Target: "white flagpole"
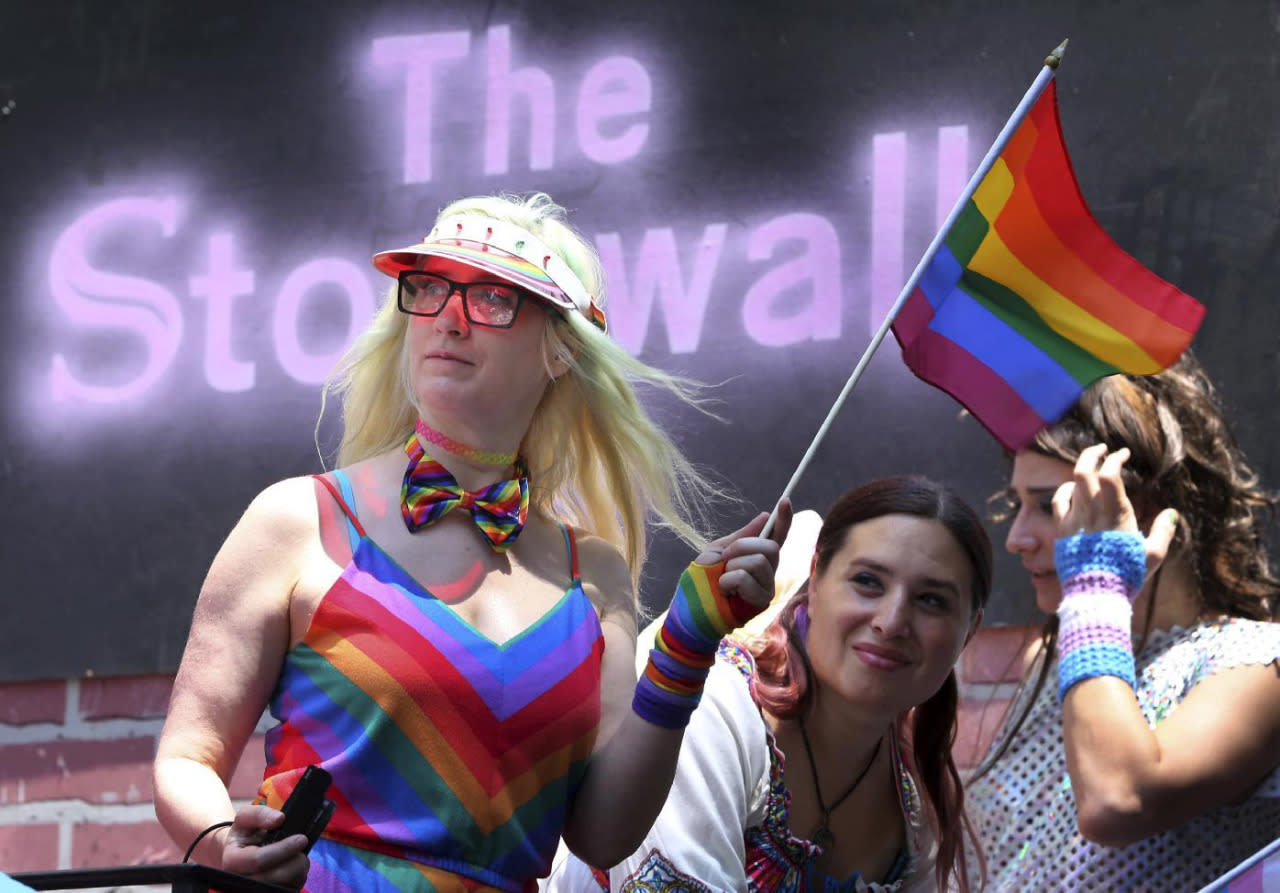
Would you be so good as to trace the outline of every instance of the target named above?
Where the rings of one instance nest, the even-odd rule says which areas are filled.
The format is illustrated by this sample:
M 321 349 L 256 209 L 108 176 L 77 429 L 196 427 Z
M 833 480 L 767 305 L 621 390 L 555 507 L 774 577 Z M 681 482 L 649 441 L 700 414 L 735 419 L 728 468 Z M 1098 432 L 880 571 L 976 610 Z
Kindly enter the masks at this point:
M 914 290 L 954 224 L 978 187 L 1034 104 L 1054 76 L 1069 42 L 1065 40 L 1046 58 L 1044 66 L 1000 132 L 973 174 L 944 222 L 913 271 L 825 418 L 780 497 L 779 501 L 790 496 L 809 464 L 840 410 L 874 354 L 889 331 L 896 316 Z M 768 536 L 774 526 L 777 510 L 776 505 L 760 535 Z

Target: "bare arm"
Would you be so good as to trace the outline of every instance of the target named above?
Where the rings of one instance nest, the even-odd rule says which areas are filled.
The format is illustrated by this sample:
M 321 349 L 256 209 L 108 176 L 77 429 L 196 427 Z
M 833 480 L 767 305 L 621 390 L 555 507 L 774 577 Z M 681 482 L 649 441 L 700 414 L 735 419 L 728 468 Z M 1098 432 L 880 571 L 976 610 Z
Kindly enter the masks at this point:
M 1181 704 L 1153 730 L 1147 725 L 1130 686 L 1113 677 L 1098 677 L 1074 685 L 1064 700 L 1064 739 L 1081 832 L 1089 840 L 1118 847 L 1173 828 L 1198 814 L 1242 799 L 1274 769 L 1280 748 L 1280 677 L 1273 666 L 1254 666 L 1223 671 L 1198 684 Z
M 201 591 L 158 748 L 154 771 L 156 816 L 176 843 L 185 849 L 201 830 L 216 822 L 237 818 L 235 827 L 207 835 L 192 858 L 203 863 L 281 883 L 301 884 L 307 870 L 300 836 L 265 847 L 248 846 L 261 830 L 276 826 L 281 814 L 266 807 L 248 807 L 237 817 L 226 786 L 277 680 L 290 641 L 289 602 L 306 551 L 318 536 L 313 485 L 308 479 L 294 479 L 275 484 L 257 497 L 234 528 L 214 560 Z
M 601 696 L 602 716 L 596 746 L 584 781 L 571 804 L 563 835 L 568 848 L 590 865 L 607 868 L 629 855 L 638 843 L 661 808 L 673 778 L 683 730 L 667 729 L 645 722 L 631 711 L 631 698 L 636 683 L 635 658 L 637 623 L 629 571 L 619 555 L 599 541 L 585 540 L 581 554 L 584 588 L 600 608 L 604 643 Z M 627 818 L 649 817 L 643 830 Z
M 571 851 L 589 865 L 606 869 L 622 861 L 640 845 L 665 803 L 676 769 L 684 729 L 667 729 L 644 720 L 630 709 L 636 684 L 635 661 L 636 624 L 628 570 L 616 552 L 606 556 L 584 549 L 584 584 L 594 582 L 606 608 L 602 613 L 605 642 L 602 688 L 603 713 L 600 736 L 584 781 L 570 806 L 563 837 Z M 766 517 L 762 515 L 745 528 L 709 547 L 698 559 L 701 564 L 727 561 L 721 587 L 763 608 L 773 594 L 773 574 L 778 562 L 778 543 L 756 537 Z M 777 539 L 785 539 L 790 504 L 779 515 Z

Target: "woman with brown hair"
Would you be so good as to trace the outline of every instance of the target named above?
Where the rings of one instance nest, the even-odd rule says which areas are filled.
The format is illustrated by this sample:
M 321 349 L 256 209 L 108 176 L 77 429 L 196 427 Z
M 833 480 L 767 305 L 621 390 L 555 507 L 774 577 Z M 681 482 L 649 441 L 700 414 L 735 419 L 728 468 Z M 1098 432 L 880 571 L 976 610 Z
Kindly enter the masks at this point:
M 1198 889 L 1280 834 L 1280 807 L 1274 770 L 1280 757 L 1280 626 L 1273 623 L 1280 587 L 1266 554 L 1263 521 L 1275 504 L 1232 437 L 1211 382 L 1190 354 L 1166 371 L 1151 377 L 1111 376 L 1092 386 L 1070 414 L 1014 457 L 1010 493 L 1017 508 L 1005 544 L 1027 567 L 1040 609 L 1053 615 L 1030 657 L 1019 694 L 968 792 L 996 890 L 1095 889 Z
M 980 621 L 991 585 L 991 547 L 980 518 L 950 490 L 923 477 L 907 476 L 877 480 L 846 493 L 829 512 L 818 536 L 809 581 L 786 605 L 760 638 L 723 642 L 701 705 L 688 728 L 670 797 L 642 846 L 620 865 L 595 875 L 595 886 L 618 891 L 916 891 L 955 888 L 967 891 L 963 791 L 949 749 L 955 732 L 957 688 L 952 666 Z M 585 865 L 571 858 L 552 874 L 547 889 L 578 892 L 592 885 Z

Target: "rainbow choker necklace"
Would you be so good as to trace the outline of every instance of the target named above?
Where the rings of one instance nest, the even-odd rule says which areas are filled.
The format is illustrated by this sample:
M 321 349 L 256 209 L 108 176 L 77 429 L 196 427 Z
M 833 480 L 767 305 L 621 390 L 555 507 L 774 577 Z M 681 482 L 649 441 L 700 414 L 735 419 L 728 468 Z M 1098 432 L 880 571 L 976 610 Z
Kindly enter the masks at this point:
M 446 452 L 473 463 L 500 467 L 514 464 L 518 454 L 513 452 L 486 451 L 463 444 L 428 426 L 420 418 L 415 425 L 415 433 L 424 440 L 439 447 Z

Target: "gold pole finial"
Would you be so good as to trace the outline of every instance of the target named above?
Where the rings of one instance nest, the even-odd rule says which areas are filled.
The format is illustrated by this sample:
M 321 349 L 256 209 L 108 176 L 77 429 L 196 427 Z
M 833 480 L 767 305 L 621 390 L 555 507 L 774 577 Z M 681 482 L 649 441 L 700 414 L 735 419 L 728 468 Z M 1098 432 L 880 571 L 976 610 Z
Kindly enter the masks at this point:
M 1056 70 L 1059 66 L 1068 44 L 1068 39 L 1064 39 L 1059 46 L 1054 49 L 1045 59 L 1045 65 Z

